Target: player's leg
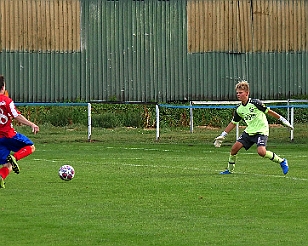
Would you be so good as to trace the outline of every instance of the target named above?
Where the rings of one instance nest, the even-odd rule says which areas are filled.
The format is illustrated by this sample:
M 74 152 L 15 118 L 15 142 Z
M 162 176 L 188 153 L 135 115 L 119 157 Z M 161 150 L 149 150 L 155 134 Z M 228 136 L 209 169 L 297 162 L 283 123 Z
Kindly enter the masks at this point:
M 287 159 L 283 158 L 279 156 L 275 153 L 271 151 L 267 150 L 265 150 L 265 155 L 262 157 L 269 159 L 274 162 L 277 163 L 279 163 L 281 167 L 284 174 L 287 174 L 289 170 L 288 162 Z
M 232 174 L 234 171 L 237 158 L 237 154 L 241 148 L 245 147 L 245 150 L 247 150 L 255 143 L 253 137 L 249 136 L 246 132 L 243 132 L 236 142 L 232 147 L 230 153 L 229 159 L 228 161 L 228 165 L 227 169 L 223 172 L 220 173 L 223 174 Z
M 225 171 L 224 171 L 219 174 L 232 174 L 234 172 L 237 156 L 238 151 L 243 147 L 243 144 L 240 142 L 236 141 L 232 147 L 230 153 L 228 161 L 228 165 Z
M 4 181 L 12 170 L 12 167 L 10 163 L 7 163 L 6 159 L 8 154 L 10 153 L 10 150 L 6 148 L 6 146 L 1 143 L 4 142 L 0 140 L 0 176 L 0 188 L 5 188 L 5 186 Z
M 267 150 L 265 150 L 265 154 L 264 155 L 260 155 L 263 157 L 269 159 L 274 162 L 277 163 L 281 163 L 283 160 L 283 158 L 282 158 L 275 153 L 271 151 Z
M 269 136 L 263 135 L 258 135 L 257 138 L 257 151 L 260 156 L 271 160 L 272 161 L 276 163 L 279 163 L 281 167 L 284 174 L 287 174 L 289 170 L 289 168 L 287 160 L 282 158 L 271 151 L 268 151 L 266 148 L 268 137 Z
M 5 183 L 3 178 L 1 176 L 0 178 L 0 188 L 5 188 Z
M 258 146 L 257 149 L 257 153 L 262 157 L 264 157 L 266 154 L 266 147 L 264 146 Z
M 11 154 L 10 153 L 7 157 L 6 161 L 9 163 L 10 163 L 11 166 L 13 171 L 17 174 L 19 174 L 20 170 L 19 166 L 15 157 Z
M 0 188 L 5 188 L 5 183 L 4 181 L 12 170 L 12 167 L 10 163 L 6 163 L 5 165 L 4 163 L 0 169 Z
M 23 147 L 16 152 L 14 154 L 15 159 L 16 157 L 16 161 L 17 161 L 31 154 L 35 151 L 35 146 L 33 145 L 27 145 Z
M 18 161 L 23 158 L 31 154 L 35 151 L 35 147 L 33 143 L 29 138 L 22 134 L 18 133 L 13 137 L 10 140 L 11 149 L 15 152 L 13 155 L 11 154 L 7 156 L 7 161 L 11 163 L 13 171 L 18 174 L 20 171 L 19 166 L 17 162 Z
M 266 149 L 267 142 L 268 138 L 268 136 L 264 135 L 258 135 L 257 138 L 257 148 L 258 154 L 262 157 L 269 159 L 274 162 L 277 163 L 279 163 L 281 167 L 284 174 L 287 174 L 289 170 L 289 168 L 288 163 L 286 159 L 282 158 L 273 152 Z

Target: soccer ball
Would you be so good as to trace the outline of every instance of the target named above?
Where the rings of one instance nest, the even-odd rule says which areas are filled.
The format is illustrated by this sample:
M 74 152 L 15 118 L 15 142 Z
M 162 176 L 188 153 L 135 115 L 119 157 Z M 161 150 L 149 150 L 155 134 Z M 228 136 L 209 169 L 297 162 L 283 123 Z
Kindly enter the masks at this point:
M 58 172 L 60 178 L 65 181 L 69 181 L 73 179 L 75 174 L 75 171 L 73 167 L 69 165 L 64 165 L 62 166 L 61 166 Z

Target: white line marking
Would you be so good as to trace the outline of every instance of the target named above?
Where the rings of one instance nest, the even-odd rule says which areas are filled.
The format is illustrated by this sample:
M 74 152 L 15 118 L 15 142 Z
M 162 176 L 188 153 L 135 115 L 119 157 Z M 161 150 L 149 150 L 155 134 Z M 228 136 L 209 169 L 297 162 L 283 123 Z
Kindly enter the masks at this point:
M 203 169 L 191 167 L 173 166 L 175 167 L 167 166 L 163 166 L 165 165 L 160 166 L 156 165 L 152 165 L 144 164 L 146 165 L 140 164 L 134 164 L 124 163 L 126 164 L 122 164 L 120 165 L 135 167 L 144 167 L 159 168 L 174 169 L 191 170 L 205 170 Z
M 292 176 L 284 175 L 273 175 L 267 174 L 269 175 L 263 174 L 250 173 L 240 172 L 235 172 L 235 174 L 250 175 L 255 176 L 268 177 L 279 178 L 283 178 L 295 180 L 307 181 L 308 179 L 304 178 L 290 177 Z
M 105 147 L 108 149 L 112 149 L 116 148 L 117 149 L 132 150 L 138 150 L 153 151 L 159 151 L 168 152 L 172 150 L 162 149 L 155 149 L 143 148 L 139 148 L 135 147 L 137 148 L 130 147 L 132 148 L 124 147 Z
M 123 163 L 125 164 L 120 164 L 124 166 L 139 167 L 144 167 L 159 168 L 174 169 L 191 170 L 195 170 L 200 171 L 204 170 L 205 172 L 205 169 L 202 169 L 194 167 L 188 167 L 174 166 L 176 167 L 168 166 L 149 165 L 148 164 L 142 165 L 144 164 L 135 164 Z M 292 176 L 284 175 L 273 175 L 267 174 L 269 175 L 263 174 L 250 173 L 240 172 L 235 172 L 234 176 L 235 175 L 238 174 L 245 175 L 258 176 L 263 177 L 280 178 L 284 178 L 294 180 L 304 181 L 308 181 L 308 179 L 304 178 L 290 177 Z M 220 174 L 218 173 L 222 170 L 215 170 L 215 173 L 216 171 L 218 176 Z
M 36 158 L 32 160 L 36 161 L 40 161 L 53 162 L 57 162 L 64 161 L 64 159 L 51 160 L 45 159 L 38 159 Z

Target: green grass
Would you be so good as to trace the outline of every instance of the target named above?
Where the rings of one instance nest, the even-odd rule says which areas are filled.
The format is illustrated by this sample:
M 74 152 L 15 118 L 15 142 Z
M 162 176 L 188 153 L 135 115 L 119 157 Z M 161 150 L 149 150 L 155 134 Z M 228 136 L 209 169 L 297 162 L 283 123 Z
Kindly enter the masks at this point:
M 155 131 L 138 129 L 93 129 L 92 142 L 87 142 L 86 128 L 76 126 L 72 128 L 54 128 L 47 126 L 41 126 L 41 132 L 35 136 L 31 135 L 28 128 L 21 127 L 17 129 L 29 136 L 35 141 L 37 151 L 32 155 L 20 161 L 21 173 L 17 175 L 12 173 L 6 180 L 6 189 L 0 190 L 1 203 L 0 208 L 1 227 L 0 242 L 7 246 L 36 245 L 183 245 L 307 245 L 308 237 L 306 231 L 308 227 L 307 203 L 308 199 L 307 154 L 306 126 L 302 125 L 295 133 L 295 140 L 292 144 L 288 140 L 289 132 L 284 128 L 274 128 L 267 147 L 290 161 L 290 173 L 284 178 L 279 165 L 258 156 L 254 146 L 248 151 L 240 151 L 235 175 L 224 176 L 217 174 L 225 167 L 234 135 L 230 134 L 222 148 L 213 148 L 212 141 L 221 129 L 208 130 L 195 128 L 195 134 L 190 134 L 188 129 L 163 129 L 159 143 L 155 139 Z M 72 181 L 66 182 L 59 179 L 56 173 L 62 164 L 71 164 L 76 169 L 76 176 Z

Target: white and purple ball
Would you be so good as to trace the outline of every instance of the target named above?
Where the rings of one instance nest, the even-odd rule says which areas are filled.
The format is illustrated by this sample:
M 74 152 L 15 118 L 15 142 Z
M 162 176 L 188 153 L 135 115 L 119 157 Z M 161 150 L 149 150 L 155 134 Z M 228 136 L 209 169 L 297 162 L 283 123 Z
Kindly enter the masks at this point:
M 60 178 L 65 181 L 69 181 L 73 179 L 75 174 L 75 171 L 73 167 L 69 165 L 64 165 L 62 166 L 61 166 L 58 172 Z

